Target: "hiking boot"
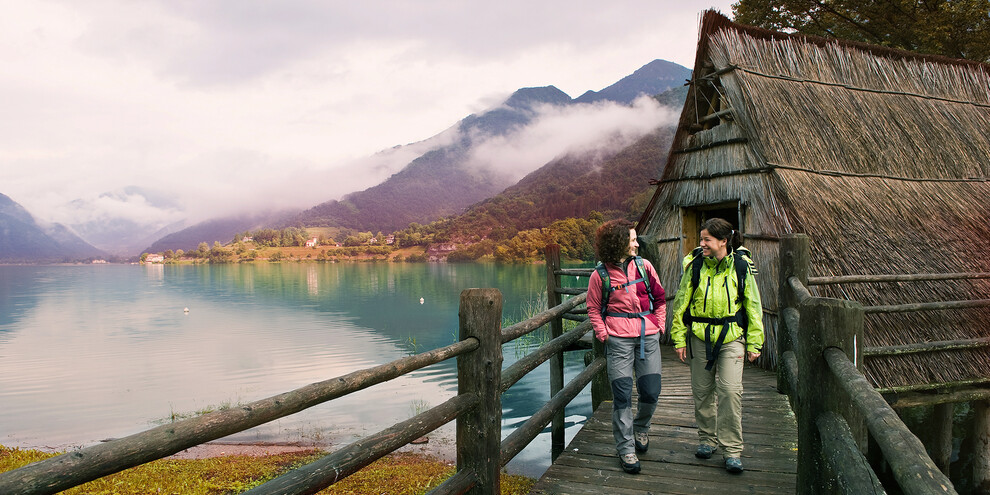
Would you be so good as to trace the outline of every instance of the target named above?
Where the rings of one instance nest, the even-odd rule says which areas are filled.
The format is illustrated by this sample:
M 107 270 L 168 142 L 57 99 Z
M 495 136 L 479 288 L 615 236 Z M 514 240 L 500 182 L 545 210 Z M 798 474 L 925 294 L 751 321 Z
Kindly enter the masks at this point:
M 715 446 L 704 444 L 700 444 L 697 449 L 695 456 L 702 459 L 709 459 L 717 449 Z
M 649 445 L 649 438 L 647 432 L 640 433 L 635 433 L 634 436 L 635 450 L 639 453 L 644 453 L 648 451 Z
M 632 474 L 636 474 L 640 472 L 641 466 L 640 462 L 638 458 L 635 453 L 630 453 L 626 454 L 623 454 L 619 456 L 621 468 L 627 473 Z
M 729 457 L 725 459 L 725 468 L 729 473 L 736 474 L 742 473 L 744 469 L 740 457 Z

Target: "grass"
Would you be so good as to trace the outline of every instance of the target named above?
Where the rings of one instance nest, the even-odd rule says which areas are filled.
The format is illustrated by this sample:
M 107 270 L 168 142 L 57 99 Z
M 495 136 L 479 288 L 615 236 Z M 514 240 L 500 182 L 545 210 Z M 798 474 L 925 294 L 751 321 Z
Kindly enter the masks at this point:
M 548 309 L 547 295 L 545 291 L 530 294 L 519 306 L 516 318 L 503 316 L 502 328 L 527 320 Z M 517 357 L 524 356 L 534 349 L 548 343 L 551 339 L 550 325 L 544 325 L 512 341 L 511 345 Z M 562 329 L 565 333 L 576 326 L 577 322 L 564 319 Z
M 324 453 L 319 451 L 267 455 L 262 457 L 242 456 L 228 456 L 203 459 L 161 459 L 60 492 L 68 495 L 87 494 L 104 494 L 111 495 L 159 493 L 201 495 L 215 495 L 239 493 L 261 484 L 295 467 L 311 462 Z M 434 458 L 417 454 L 397 453 L 383 458 L 319 493 L 326 494 L 421 494 L 437 486 L 454 473 L 455 468 Z M 0 473 L 57 455 L 58 454 L 0 446 Z M 535 480 L 523 476 L 502 474 L 501 495 L 527 494 Z

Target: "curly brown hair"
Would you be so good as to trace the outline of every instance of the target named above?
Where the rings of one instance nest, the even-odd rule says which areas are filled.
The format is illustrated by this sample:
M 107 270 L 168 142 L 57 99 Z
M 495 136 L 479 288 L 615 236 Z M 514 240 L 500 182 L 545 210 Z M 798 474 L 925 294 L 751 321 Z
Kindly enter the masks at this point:
M 599 260 L 605 263 L 617 264 L 630 255 L 629 254 L 630 230 L 635 228 L 635 225 L 630 221 L 622 219 L 617 219 L 606 222 L 599 227 L 596 232 L 596 252 Z

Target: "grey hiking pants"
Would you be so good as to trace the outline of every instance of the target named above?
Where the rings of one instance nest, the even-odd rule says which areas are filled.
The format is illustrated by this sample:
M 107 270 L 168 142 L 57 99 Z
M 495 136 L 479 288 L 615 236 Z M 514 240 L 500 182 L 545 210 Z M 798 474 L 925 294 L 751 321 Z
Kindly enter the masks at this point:
M 661 386 L 661 359 L 659 349 L 659 334 L 645 336 L 645 359 L 639 359 L 640 337 L 628 338 L 609 336 L 606 342 L 606 353 L 608 373 L 613 395 L 613 403 L 612 424 L 617 453 L 621 455 L 635 452 L 634 433 L 649 432 L 652 417 L 656 408 Z M 635 375 L 638 395 L 638 407 L 634 418 L 630 399 Z

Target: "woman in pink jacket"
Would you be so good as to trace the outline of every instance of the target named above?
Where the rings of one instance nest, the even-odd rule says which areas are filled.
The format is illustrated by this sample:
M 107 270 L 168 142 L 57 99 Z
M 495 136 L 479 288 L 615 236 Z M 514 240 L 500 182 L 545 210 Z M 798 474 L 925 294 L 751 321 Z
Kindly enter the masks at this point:
M 596 251 L 601 262 L 591 275 L 587 295 L 588 314 L 593 326 L 596 338 L 605 344 L 608 374 L 613 394 L 613 433 L 621 467 L 627 473 L 638 473 L 641 467 L 637 454 L 648 451 L 651 420 L 661 388 L 661 362 L 659 348 L 659 336 L 663 333 L 666 311 L 665 294 L 654 268 L 649 261 L 637 256 L 638 248 L 637 236 L 632 223 L 625 220 L 612 220 L 602 225 L 596 232 Z M 638 393 L 638 407 L 634 418 L 631 405 L 631 398 L 634 375 Z

